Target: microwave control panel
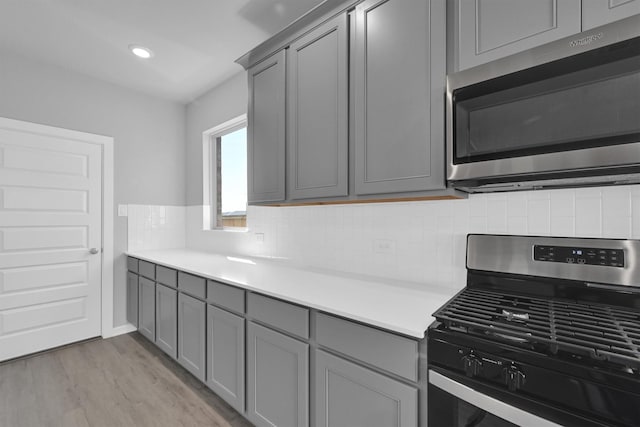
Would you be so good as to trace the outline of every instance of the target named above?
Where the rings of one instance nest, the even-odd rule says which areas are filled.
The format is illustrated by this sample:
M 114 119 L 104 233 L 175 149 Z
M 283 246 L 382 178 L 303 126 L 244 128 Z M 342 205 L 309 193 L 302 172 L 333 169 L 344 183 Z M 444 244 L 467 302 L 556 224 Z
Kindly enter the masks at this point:
M 617 267 L 623 268 L 625 264 L 624 253 L 623 249 L 610 249 L 577 247 L 554 246 L 540 245 L 534 245 L 533 257 L 537 261 L 576 264 L 600 266 Z

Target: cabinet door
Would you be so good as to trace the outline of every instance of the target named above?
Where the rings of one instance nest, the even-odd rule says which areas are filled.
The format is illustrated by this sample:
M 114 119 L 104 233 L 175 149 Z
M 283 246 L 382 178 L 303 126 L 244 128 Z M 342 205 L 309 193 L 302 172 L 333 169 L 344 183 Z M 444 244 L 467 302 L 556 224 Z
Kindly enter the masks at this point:
M 305 427 L 309 425 L 308 414 L 308 344 L 301 342 L 269 329 L 249 322 L 247 332 L 247 341 L 248 407 L 247 412 L 249 420 L 259 427 L 288 427 L 292 426 Z
M 248 70 L 249 103 L 248 108 L 247 154 L 248 162 L 248 202 L 282 201 L 285 197 L 285 51 L 283 50 Z
M 348 49 L 347 14 L 342 14 L 324 24 L 295 42 L 289 47 L 287 63 L 288 100 L 287 107 L 288 174 L 289 178 L 288 197 L 292 199 L 300 199 L 318 197 L 344 196 L 348 195 L 348 83 Z
M 418 427 L 418 390 L 415 388 L 334 356 L 322 351 L 317 351 L 315 363 L 315 410 L 317 427 Z
M 206 384 L 217 394 L 225 400 L 240 413 L 244 413 L 245 377 L 245 333 L 244 318 L 215 307 L 207 305 L 207 375 Z
M 156 284 L 156 345 L 173 358 L 177 358 L 177 291 L 162 285 Z
M 155 298 L 156 294 L 155 289 L 155 283 L 152 281 L 143 277 L 139 277 L 139 332 L 148 339 L 155 342 Z
M 205 381 L 205 348 L 206 308 L 205 303 L 179 292 L 178 301 L 178 360 L 182 366 L 203 382 Z
M 636 14 L 640 14 L 640 0 L 582 0 L 582 30 L 585 31 L 604 24 L 623 19 Z
M 354 61 L 355 107 L 355 189 L 357 194 L 409 192 L 444 188 L 444 110 L 445 52 L 445 5 L 442 1 L 390 0 L 366 0 L 356 6 Z
M 129 271 L 127 274 L 127 321 L 133 325 L 137 328 L 138 326 L 138 292 L 139 294 L 138 285 L 138 275 L 133 273 Z
M 577 33 L 581 32 L 581 0 L 456 0 L 455 5 L 458 12 L 453 15 L 458 19 L 455 25 L 455 38 L 458 42 L 458 70 L 465 69 L 538 46 Z M 603 4 L 606 0 L 594 0 Z

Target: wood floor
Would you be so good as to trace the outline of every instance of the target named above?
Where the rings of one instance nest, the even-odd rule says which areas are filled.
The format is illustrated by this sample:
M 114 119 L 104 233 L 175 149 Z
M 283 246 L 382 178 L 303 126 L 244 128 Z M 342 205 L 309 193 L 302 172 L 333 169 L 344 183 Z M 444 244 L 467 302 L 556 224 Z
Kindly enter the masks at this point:
M 73 345 L 27 358 L 0 364 L 0 427 L 14 427 L 137 426 L 198 426 L 247 427 L 252 425 L 185 370 L 138 334 L 134 333 L 105 340 L 100 339 Z

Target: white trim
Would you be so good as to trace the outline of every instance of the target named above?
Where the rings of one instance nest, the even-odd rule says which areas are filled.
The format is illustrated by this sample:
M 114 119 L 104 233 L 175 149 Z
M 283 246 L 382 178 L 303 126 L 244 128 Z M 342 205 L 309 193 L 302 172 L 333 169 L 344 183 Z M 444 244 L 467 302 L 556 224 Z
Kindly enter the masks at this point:
M 220 228 L 214 227 L 215 216 L 212 211 L 218 202 L 214 184 L 215 176 L 212 165 L 217 161 L 213 156 L 212 146 L 215 138 L 232 132 L 247 126 L 247 114 L 243 114 L 216 126 L 206 130 L 202 134 L 202 162 L 203 172 L 202 176 L 203 182 L 203 192 L 202 196 L 203 202 L 203 207 L 202 230 L 230 231 Z M 243 228 L 237 228 L 233 231 L 247 231 Z M 208 212 L 204 211 L 208 208 Z
M 113 336 L 114 331 L 119 330 L 113 326 L 114 256 L 114 220 L 113 216 L 114 202 L 114 139 L 110 137 L 50 126 L 0 117 L 0 127 L 37 134 L 75 140 L 86 143 L 102 145 L 102 170 L 103 174 L 102 195 L 103 200 L 102 209 L 102 264 L 101 287 L 101 337 Z
M 126 334 L 137 330 L 137 328 L 133 325 L 129 323 L 127 323 L 127 324 L 116 327 L 115 327 L 110 330 L 108 336 L 103 333 L 102 337 L 105 339 L 120 335 Z
M 220 135 L 229 133 L 246 126 L 247 121 L 247 117 L 246 113 L 236 117 L 218 125 L 207 130 L 203 131 L 203 137 L 205 134 L 209 136 L 216 135 L 220 136 Z
M 102 334 L 103 338 L 113 335 L 114 328 L 114 322 L 113 318 L 114 306 L 114 269 L 115 265 L 114 248 L 114 139 L 111 137 L 103 137 L 102 143 L 103 147 L 103 248 L 102 252 L 103 260 L 102 285 Z

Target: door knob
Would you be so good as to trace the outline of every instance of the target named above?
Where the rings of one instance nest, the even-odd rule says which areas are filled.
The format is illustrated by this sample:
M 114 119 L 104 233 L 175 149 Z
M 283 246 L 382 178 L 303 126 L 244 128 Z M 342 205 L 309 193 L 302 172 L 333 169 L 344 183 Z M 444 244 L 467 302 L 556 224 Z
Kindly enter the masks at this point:
M 96 248 L 92 248 L 89 250 L 90 254 L 94 254 L 94 255 L 99 253 L 99 250 Z

